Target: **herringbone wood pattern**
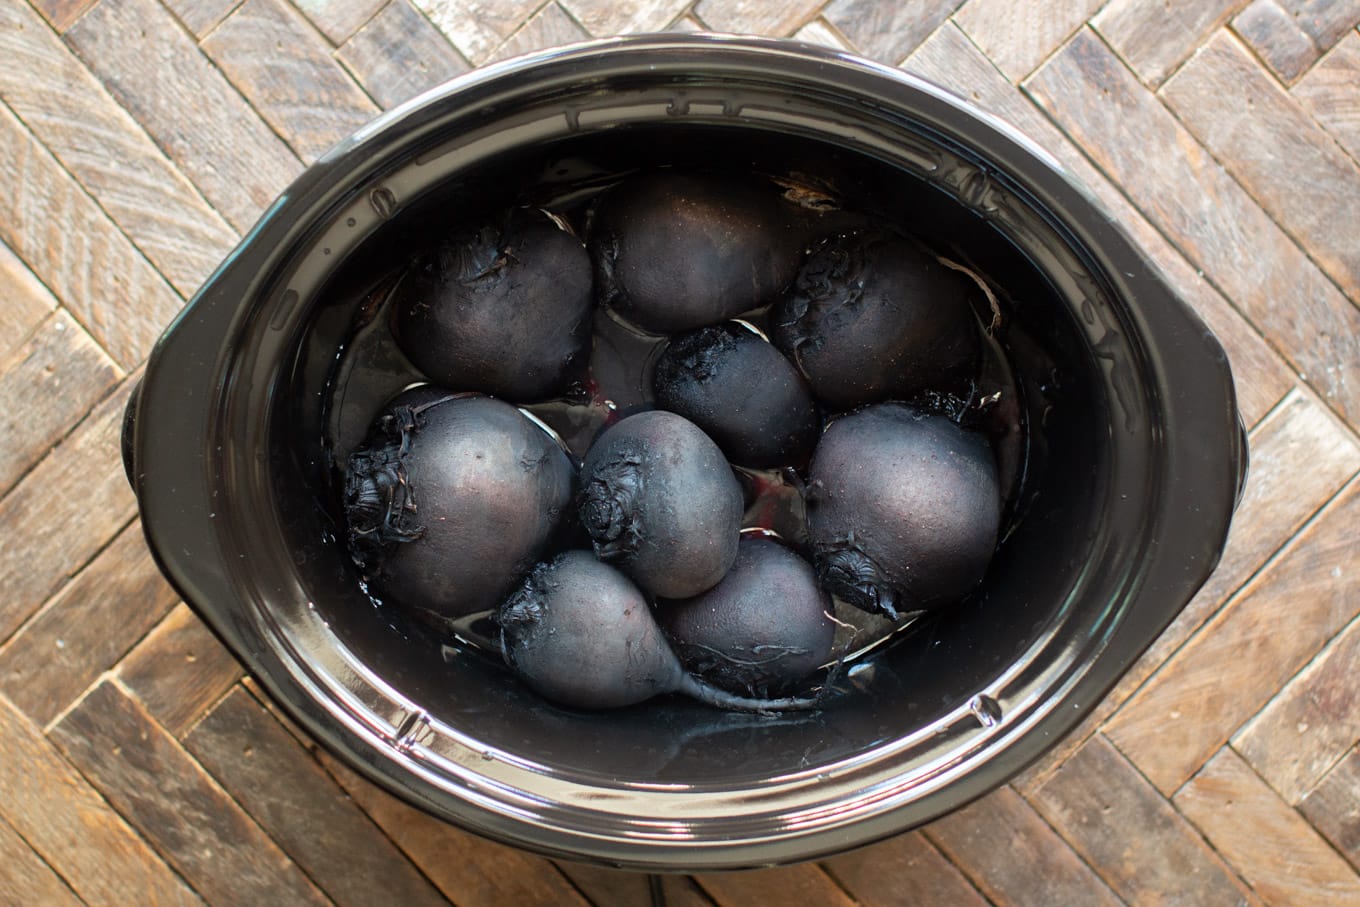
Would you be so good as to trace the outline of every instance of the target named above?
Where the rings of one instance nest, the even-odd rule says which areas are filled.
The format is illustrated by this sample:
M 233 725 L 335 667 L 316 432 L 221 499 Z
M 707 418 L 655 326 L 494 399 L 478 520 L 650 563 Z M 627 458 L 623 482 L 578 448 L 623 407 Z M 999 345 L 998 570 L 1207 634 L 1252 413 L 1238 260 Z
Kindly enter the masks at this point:
M 350 773 L 269 708 L 256 686 L 161 579 L 144 545 L 118 455 L 122 405 L 155 338 L 213 267 L 299 169 L 379 111 L 475 65 L 555 44 L 628 31 L 701 28 L 780 35 L 846 48 L 933 79 L 1023 129 L 1085 182 L 1221 338 L 1231 355 L 1251 436 L 1252 475 L 1222 565 L 1210 582 L 1079 731 L 1012 784 L 938 823 L 853 854 L 785 869 L 666 879 L 671 904 L 1360 904 L 1360 172 L 1360 0 L 784 0 L 0 0 L 0 821 L 0 904 L 639 904 L 647 897 L 643 877 L 550 861 L 478 839 L 423 816 Z

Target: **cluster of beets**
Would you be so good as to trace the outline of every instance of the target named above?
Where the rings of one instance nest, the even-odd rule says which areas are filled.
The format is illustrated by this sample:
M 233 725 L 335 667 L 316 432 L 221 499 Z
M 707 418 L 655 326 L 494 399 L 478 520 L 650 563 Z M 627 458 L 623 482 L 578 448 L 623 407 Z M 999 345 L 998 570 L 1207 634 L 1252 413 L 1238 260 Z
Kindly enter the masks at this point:
M 431 381 L 391 400 L 346 466 L 345 503 L 351 549 L 373 590 L 390 603 L 452 619 L 495 609 L 505 660 L 533 689 L 558 703 L 585 708 L 620 707 L 672 691 L 726 707 L 761 711 L 811 706 L 790 692 L 829 658 L 835 629 L 832 596 L 888 618 L 957 601 L 979 583 L 996 545 L 1002 504 L 989 441 L 934 408 L 903 402 L 953 394 L 973 381 L 981 354 L 980 329 L 968 298 L 975 286 L 904 236 L 879 227 L 841 229 L 810 244 L 791 224 L 785 199 L 763 179 L 664 170 L 624 180 L 596 200 L 584 243 L 560 219 L 537 209 L 516 209 L 494 226 L 453 234 L 416 259 L 393 292 L 392 328 L 400 349 Z M 667 343 L 654 368 L 653 407 L 614 421 L 597 436 L 579 466 L 554 436 L 516 406 L 560 397 L 590 358 L 595 305 Z M 804 484 L 809 559 L 768 533 L 743 531 L 744 496 L 732 466 L 796 470 Z M 764 309 L 770 337 L 734 317 Z

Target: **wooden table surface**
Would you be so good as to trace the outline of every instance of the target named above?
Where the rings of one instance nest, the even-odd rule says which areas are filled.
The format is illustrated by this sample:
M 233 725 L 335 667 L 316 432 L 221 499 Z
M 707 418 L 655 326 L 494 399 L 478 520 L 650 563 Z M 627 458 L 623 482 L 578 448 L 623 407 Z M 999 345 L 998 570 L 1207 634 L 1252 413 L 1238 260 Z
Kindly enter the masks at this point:
M 146 549 L 118 452 L 119 416 L 155 337 L 289 180 L 331 144 L 388 106 L 476 64 L 593 35 L 677 28 L 787 35 L 850 49 L 936 80 L 1023 129 L 1086 183 L 1220 337 L 1230 354 L 1251 439 L 1252 472 L 1225 557 L 1210 582 L 1079 731 L 1011 785 L 932 825 L 847 856 L 787 868 L 666 879 L 671 904 L 1360 904 L 1360 420 L 1360 0 L 784 0 L 79 0 L 0 0 L 0 905 L 99 904 L 636 904 L 647 900 L 643 876 L 549 861 L 440 825 L 360 780 L 275 716 L 251 681 L 160 577 Z

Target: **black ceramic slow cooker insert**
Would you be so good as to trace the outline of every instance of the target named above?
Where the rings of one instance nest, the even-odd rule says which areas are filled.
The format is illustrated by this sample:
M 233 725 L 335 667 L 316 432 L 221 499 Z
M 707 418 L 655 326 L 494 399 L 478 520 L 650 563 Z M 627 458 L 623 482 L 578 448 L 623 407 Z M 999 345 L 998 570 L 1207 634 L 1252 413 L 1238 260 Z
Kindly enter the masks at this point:
M 171 582 L 293 718 L 354 768 L 432 814 L 474 831 L 547 854 L 642 869 L 738 868 L 814 858 L 903 831 L 955 809 L 1015 775 L 1079 722 L 1193 595 L 1215 566 L 1245 474 L 1247 453 L 1222 347 L 1159 278 L 1147 260 L 1048 155 L 1006 126 L 925 81 L 853 57 L 786 42 L 712 36 L 669 35 L 604 41 L 519 59 L 461 77 L 383 116 L 326 154 L 287 190 L 164 334 L 130 406 L 124 449 L 150 546 Z M 731 714 L 671 697 L 611 713 L 562 710 L 534 696 L 494 659 L 456 644 L 436 645 L 366 597 L 345 549 L 334 502 L 331 406 L 335 364 L 384 276 L 447 211 L 571 196 L 645 167 L 701 164 L 810 175 L 887 211 L 918 234 L 957 250 L 1007 291 L 1008 354 L 1025 400 L 1029 442 L 1014 521 L 976 595 L 851 666 L 824 709 L 775 717 Z

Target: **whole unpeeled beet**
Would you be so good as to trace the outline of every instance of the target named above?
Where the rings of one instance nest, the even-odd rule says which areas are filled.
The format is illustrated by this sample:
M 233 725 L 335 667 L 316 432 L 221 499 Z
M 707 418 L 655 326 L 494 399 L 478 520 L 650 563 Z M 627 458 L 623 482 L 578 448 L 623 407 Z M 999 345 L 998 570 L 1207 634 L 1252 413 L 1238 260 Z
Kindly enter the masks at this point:
M 689 597 L 717 584 L 736 557 L 744 501 L 740 485 L 718 446 L 690 421 L 672 413 L 655 409 L 630 416 L 605 430 L 589 449 L 582 466 L 578 513 L 598 556 L 619 568 L 649 593 L 666 598 Z
M 494 608 L 514 584 L 533 566 L 568 510 L 573 490 L 574 467 L 556 441 L 511 405 L 488 397 L 458 397 L 426 386 L 397 397 L 378 418 L 367 442 L 348 459 L 345 504 L 351 550 L 364 568 L 373 591 L 393 603 L 453 618 Z
M 654 390 L 658 406 L 687 417 L 713 438 L 732 463 L 757 469 L 804 465 L 817 440 L 820 424 L 818 409 L 805 380 L 779 350 L 737 321 L 695 330 L 674 338 L 656 364 Z
M 532 209 L 515 209 L 500 223 L 456 231 L 416 258 L 394 292 L 392 323 L 398 345 L 415 366 L 436 383 L 463 391 L 479 391 L 517 402 L 535 402 L 561 394 L 589 356 L 592 295 L 591 265 L 583 243 L 542 212 Z
M 782 690 L 808 676 L 828 659 L 834 637 L 833 604 L 828 593 L 820 588 L 811 565 L 791 549 L 770 538 L 743 536 L 735 563 L 718 586 L 690 599 L 662 603 L 658 608 L 658 619 L 687 670 L 715 686 L 744 695 L 764 695 Z
M 809 470 L 808 521 L 816 568 L 823 586 L 844 600 L 867 611 L 893 616 L 936 607 L 960 599 L 981 581 L 995 548 L 1000 521 L 1001 499 L 993 453 L 984 436 L 963 429 L 945 417 L 898 404 L 878 404 L 834 420 L 824 433 Z
M 669 333 L 717 323 L 773 301 L 792 282 L 802 253 L 799 237 L 774 186 L 748 174 L 741 177 L 665 170 L 634 177 L 611 189 L 602 199 L 592 227 L 591 250 L 606 303 L 627 320 L 652 333 Z
M 979 353 L 978 329 L 968 300 L 971 287 L 963 276 L 924 253 L 907 239 L 885 232 L 866 230 L 834 235 L 809 253 L 790 292 L 775 306 L 772 341 L 794 361 L 807 378 L 816 397 L 834 409 L 844 410 L 868 403 L 907 398 L 926 390 L 958 391 L 971 375 Z

